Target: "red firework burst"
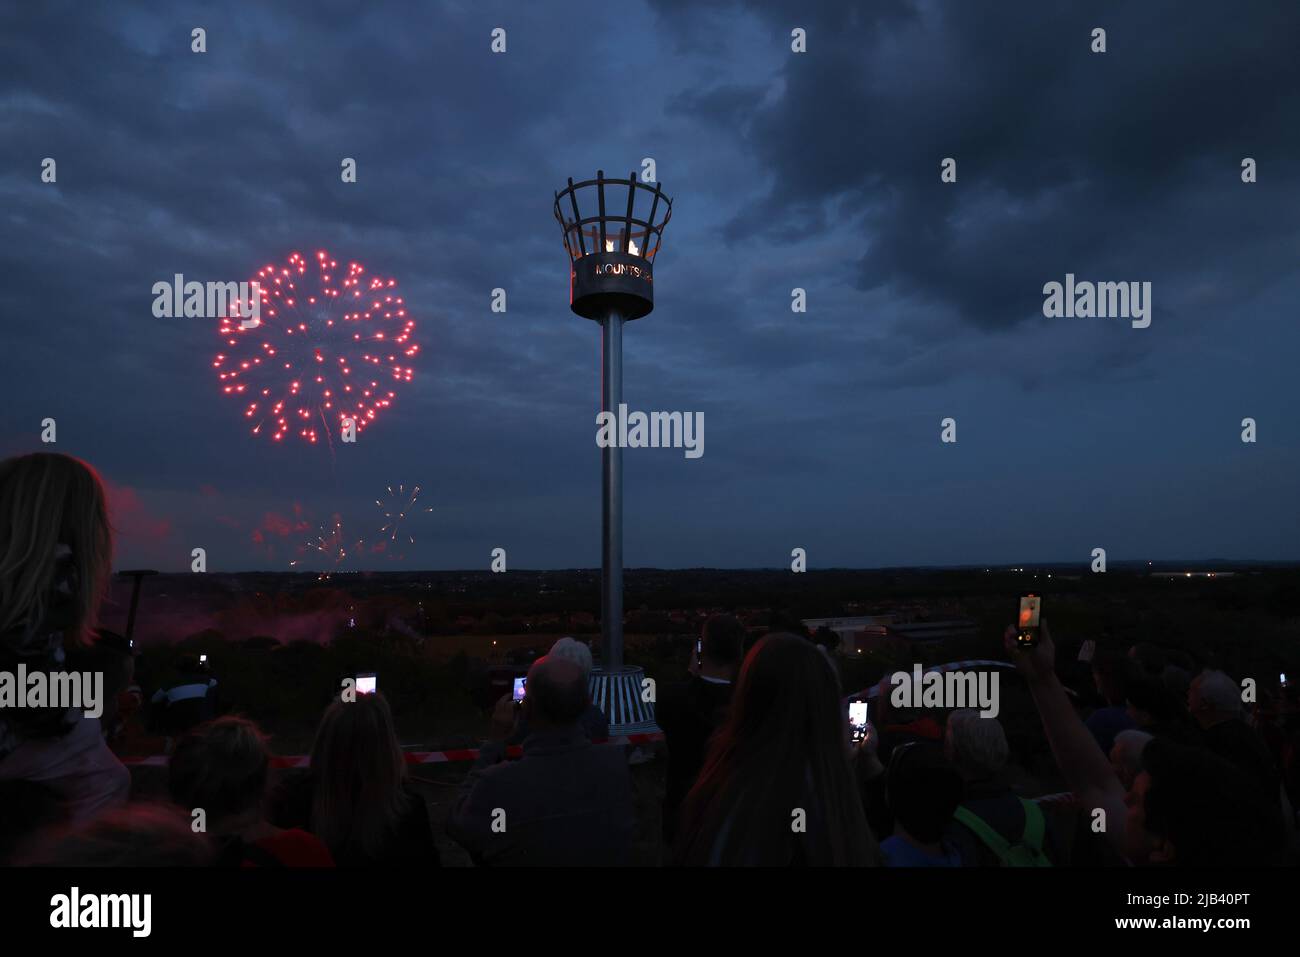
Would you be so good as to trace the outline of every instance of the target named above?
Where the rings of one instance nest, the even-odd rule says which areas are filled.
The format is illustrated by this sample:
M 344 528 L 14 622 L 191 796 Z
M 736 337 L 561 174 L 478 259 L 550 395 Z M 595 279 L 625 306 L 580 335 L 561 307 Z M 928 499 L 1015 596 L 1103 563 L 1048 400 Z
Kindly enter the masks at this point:
M 237 306 L 219 324 L 224 347 L 213 360 L 223 392 L 247 400 L 243 415 L 253 423 L 251 432 L 259 436 L 265 428 L 277 442 L 292 434 L 311 444 L 352 418 L 359 434 L 393 403 L 398 385 L 413 380 L 412 362 L 419 348 L 412 338 L 416 323 L 408 317 L 402 297 L 394 294 L 395 280 L 366 276 L 363 265 L 351 261 L 344 269 L 324 251 L 318 251 L 314 263 L 294 251 L 283 266 L 266 265 L 253 277 L 260 290 L 260 324 L 250 325 L 242 320 Z

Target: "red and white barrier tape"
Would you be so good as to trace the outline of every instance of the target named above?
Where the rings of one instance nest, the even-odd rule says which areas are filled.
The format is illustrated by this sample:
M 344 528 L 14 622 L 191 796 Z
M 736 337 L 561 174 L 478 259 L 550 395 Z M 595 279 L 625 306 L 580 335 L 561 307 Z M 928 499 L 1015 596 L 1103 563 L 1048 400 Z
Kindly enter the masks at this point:
M 404 752 L 405 764 L 412 765 L 469 762 L 478 759 L 479 748 L 438 751 L 414 751 Z M 593 743 L 597 744 L 621 746 L 629 744 L 642 744 L 662 740 L 662 732 L 615 737 Z M 273 755 L 271 761 L 271 767 L 281 769 L 306 768 L 311 764 L 308 755 Z M 125 766 L 166 766 L 169 760 L 167 755 L 127 756 L 120 759 Z M 519 757 L 522 753 L 520 746 L 512 746 L 507 749 L 507 757 Z

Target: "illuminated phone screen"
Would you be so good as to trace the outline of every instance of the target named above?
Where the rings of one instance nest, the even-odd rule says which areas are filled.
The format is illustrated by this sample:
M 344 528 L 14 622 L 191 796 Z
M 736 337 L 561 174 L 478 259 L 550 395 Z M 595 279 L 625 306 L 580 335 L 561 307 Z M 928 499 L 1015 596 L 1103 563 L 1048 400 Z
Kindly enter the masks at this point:
M 1019 629 L 1024 630 L 1038 628 L 1039 622 L 1041 599 L 1035 596 L 1027 596 L 1021 598 L 1019 617 Z
M 372 673 L 367 675 L 356 675 L 356 690 L 358 694 L 374 694 L 377 690 L 377 676 Z
M 1036 596 L 1030 595 L 1021 598 L 1016 641 L 1018 647 L 1025 649 L 1031 648 L 1038 644 L 1039 636 L 1039 630 L 1041 599 Z
M 869 724 L 868 715 L 868 706 L 866 701 L 851 701 L 848 707 L 849 719 L 852 730 L 852 738 L 854 742 L 861 741 L 866 735 Z

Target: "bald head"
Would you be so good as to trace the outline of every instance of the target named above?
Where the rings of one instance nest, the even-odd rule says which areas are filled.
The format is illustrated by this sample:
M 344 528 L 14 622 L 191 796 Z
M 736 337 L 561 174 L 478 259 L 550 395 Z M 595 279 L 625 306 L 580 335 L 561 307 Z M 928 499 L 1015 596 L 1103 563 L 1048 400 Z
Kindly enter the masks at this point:
M 585 711 L 588 701 L 587 679 L 580 665 L 572 660 L 554 655 L 547 655 L 535 661 L 529 670 L 525 704 L 529 726 L 536 730 L 566 728 L 575 725 Z

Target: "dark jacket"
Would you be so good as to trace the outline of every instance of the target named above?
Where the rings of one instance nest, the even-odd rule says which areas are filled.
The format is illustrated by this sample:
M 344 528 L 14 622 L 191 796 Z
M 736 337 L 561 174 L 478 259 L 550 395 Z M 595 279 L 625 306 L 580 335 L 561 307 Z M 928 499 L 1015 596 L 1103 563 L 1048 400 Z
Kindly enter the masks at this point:
M 593 703 L 589 703 L 578 722 L 590 741 L 603 741 L 609 738 L 609 730 L 608 721 L 602 709 Z M 526 718 L 522 712 L 518 714 L 515 730 L 506 741 L 507 745 L 521 745 L 530 733 Z
M 733 691 L 733 684 L 711 682 L 694 675 L 688 682 L 667 690 L 656 704 L 656 721 L 663 732 L 668 753 L 665 794 L 662 815 L 664 841 L 671 846 L 675 838 L 680 807 L 702 769 L 710 737 L 725 719 Z
M 449 815 L 447 826 L 450 836 L 468 850 L 476 863 L 488 865 L 581 866 L 619 865 L 628 862 L 633 826 L 632 786 L 623 748 L 591 744 L 580 725 L 564 731 L 534 732 L 523 742 L 523 757 L 517 761 L 503 762 L 504 746 L 497 741 L 484 746 Z
M 1261 735 L 1242 720 L 1236 719 L 1223 722 L 1201 731 L 1200 740 L 1205 748 L 1237 767 L 1259 786 L 1262 792 L 1270 801 L 1279 799 L 1280 794 L 1281 778 L 1272 754 Z
M 440 858 L 434 839 L 426 802 L 407 784 L 403 784 L 404 810 L 394 829 L 382 846 L 372 853 L 364 853 L 354 846 L 330 849 L 338 867 L 362 867 L 439 866 Z M 271 820 L 277 827 L 310 830 L 313 783 L 311 772 L 301 770 L 287 773 L 273 791 L 271 802 Z
M 1008 788 L 991 781 L 966 782 L 965 797 L 961 806 L 980 818 L 1012 845 L 1020 843 L 1025 831 L 1026 822 L 1025 809 L 1017 795 Z M 959 850 L 964 867 L 998 867 L 1003 865 L 995 851 L 966 826 L 954 819 L 949 825 L 944 838 Z M 1046 826 L 1041 850 L 1054 862 L 1060 860 L 1054 829 L 1050 818 L 1045 821 Z

